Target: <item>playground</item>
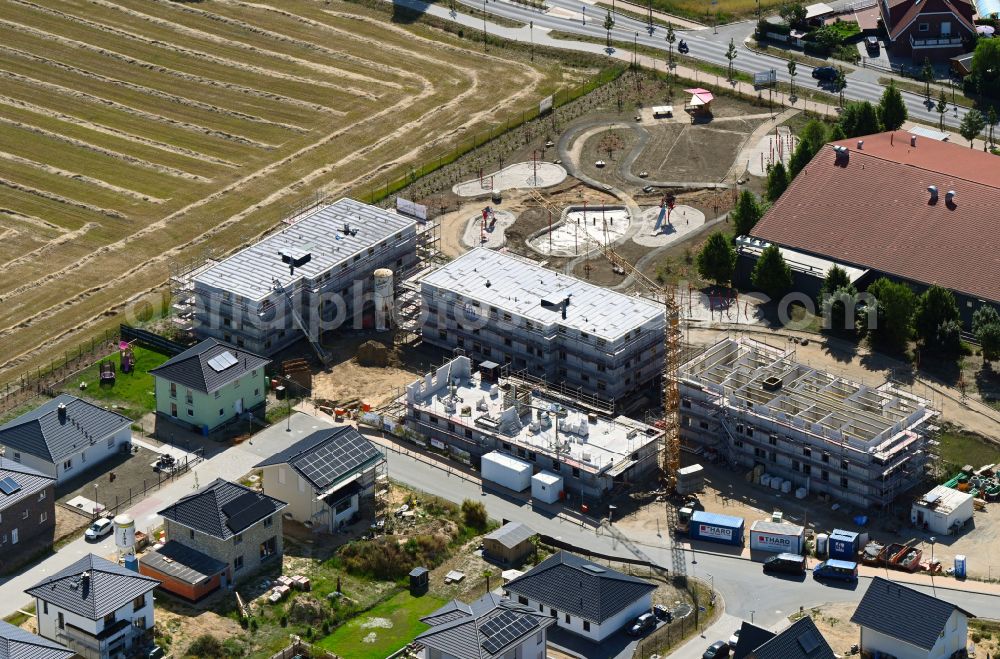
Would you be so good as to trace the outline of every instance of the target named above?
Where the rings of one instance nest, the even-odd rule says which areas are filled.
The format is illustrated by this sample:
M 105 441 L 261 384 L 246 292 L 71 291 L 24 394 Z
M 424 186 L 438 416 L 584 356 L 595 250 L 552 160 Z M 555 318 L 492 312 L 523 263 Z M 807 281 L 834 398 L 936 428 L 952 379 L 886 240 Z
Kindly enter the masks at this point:
M 496 191 L 512 189 L 546 188 L 557 185 L 566 179 L 567 171 L 561 165 L 536 159 L 530 161 L 515 163 L 493 172 L 480 171 L 478 178 L 456 184 L 452 189 L 455 194 L 462 197 L 473 197 L 489 195 Z
M 671 209 L 660 207 L 647 208 L 639 215 L 637 230 L 633 233 L 632 240 L 639 245 L 652 248 L 666 246 L 682 240 L 693 231 L 701 228 L 705 222 L 705 213 L 695 207 L 687 205 L 678 205 Z
M 577 256 L 598 248 L 603 245 L 611 245 L 621 240 L 627 233 L 631 224 L 630 214 L 627 208 L 619 207 L 593 206 L 589 208 L 584 206 L 571 206 L 566 209 L 560 222 L 551 229 L 544 229 L 536 236 L 528 240 L 528 246 L 543 255 L 556 256 Z
M 492 249 L 498 249 L 504 246 L 506 241 L 505 236 L 506 229 L 513 225 L 516 218 L 513 212 L 505 210 L 499 210 L 487 205 L 480 212 L 468 219 L 462 241 L 466 247 L 486 247 Z

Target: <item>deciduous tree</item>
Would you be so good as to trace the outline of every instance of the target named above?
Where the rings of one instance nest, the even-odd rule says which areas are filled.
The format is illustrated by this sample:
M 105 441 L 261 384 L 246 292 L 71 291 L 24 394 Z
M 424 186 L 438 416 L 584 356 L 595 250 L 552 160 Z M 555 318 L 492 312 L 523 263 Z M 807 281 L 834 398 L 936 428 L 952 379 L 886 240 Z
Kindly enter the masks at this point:
M 716 232 L 711 234 L 697 257 L 697 266 L 700 276 L 707 280 L 712 281 L 720 285 L 728 285 L 732 280 L 737 256 L 732 244 L 722 232 Z
M 763 215 L 764 209 L 759 202 L 752 191 L 745 189 L 740 194 L 736 207 L 730 212 L 730 218 L 733 220 L 734 230 L 737 236 L 744 235 L 748 235 Z
M 878 106 L 878 112 L 880 120 L 884 130 L 889 131 L 898 130 L 908 118 L 908 113 L 899 90 L 890 78 L 890 83 L 884 90 Z
M 789 183 L 787 170 L 782 162 L 779 160 L 769 169 L 765 194 L 768 201 L 775 202 L 787 188 Z
M 953 343 L 949 331 L 942 332 L 942 325 L 959 320 L 959 311 L 953 292 L 938 286 L 931 286 L 919 297 L 913 320 L 914 329 L 917 337 L 926 349 L 933 350 L 943 354 L 954 355 L 957 350 L 958 346 Z
M 785 261 L 777 245 L 771 244 L 763 250 L 751 274 L 751 281 L 755 287 L 765 293 L 773 300 L 777 300 L 790 291 L 793 283 L 791 270 Z
M 904 352 L 912 333 L 912 319 L 916 304 L 916 297 L 911 289 L 906 284 L 894 282 L 884 277 L 874 282 L 867 290 L 876 300 L 867 308 L 866 313 L 876 313 L 875 326 L 867 332 L 873 346 L 899 353 Z
M 971 149 L 973 146 L 974 140 L 982 131 L 985 127 L 986 123 L 985 119 L 980 111 L 975 108 L 970 108 L 966 113 L 961 122 L 959 127 L 959 131 L 963 138 L 969 140 Z

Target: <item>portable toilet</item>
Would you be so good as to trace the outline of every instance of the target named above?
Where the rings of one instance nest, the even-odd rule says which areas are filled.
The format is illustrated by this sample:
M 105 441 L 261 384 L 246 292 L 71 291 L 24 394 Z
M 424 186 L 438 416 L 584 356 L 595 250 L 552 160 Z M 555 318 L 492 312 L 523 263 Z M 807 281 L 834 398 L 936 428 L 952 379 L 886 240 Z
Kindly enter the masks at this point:
M 956 555 L 954 558 L 954 574 L 955 578 L 962 579 L 966 577 L 966 555 Z
M 819 533 L 816 537 L 816 556 L 821 558 L 826 556 L 829 536 L 825 533 Z

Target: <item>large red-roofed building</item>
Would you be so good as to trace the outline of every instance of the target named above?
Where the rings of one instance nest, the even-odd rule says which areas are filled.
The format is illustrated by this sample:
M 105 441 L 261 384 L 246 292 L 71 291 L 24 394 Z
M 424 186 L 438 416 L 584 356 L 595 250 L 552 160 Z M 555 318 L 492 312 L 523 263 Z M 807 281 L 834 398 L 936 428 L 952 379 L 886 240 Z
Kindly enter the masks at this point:
M 793 265 L 798 288 L 803 289 L 802 279 L 813 279 L 813 294 L 830 264 L 846 265 L 860 289 L 881 276 L 909 283 L 918 291 L 935 284 L 954 291 L 967 327 L 974 311 L 985 303 L 1000 307 L 1000 157 L 962 146 L 912 135 L 898 130 L 826 144 L 795 179 L 742 243 L 741 255 L 752 260 L 763 244 L 772 243 L 782 248 Z

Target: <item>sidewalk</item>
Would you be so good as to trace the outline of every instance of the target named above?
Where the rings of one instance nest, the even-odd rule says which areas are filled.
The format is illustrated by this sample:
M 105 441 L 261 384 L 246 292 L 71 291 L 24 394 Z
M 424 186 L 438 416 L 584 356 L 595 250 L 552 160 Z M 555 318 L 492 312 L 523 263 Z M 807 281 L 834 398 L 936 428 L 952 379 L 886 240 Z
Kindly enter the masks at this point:
M 688 29 L 692 30 L 707 29 L 707 25 L 688 19 L 683 18 L 654 9 L 652 13 L 653 18 L 664 22 L 671 23 L 675 29 Z M 615 4 L 629 10 L 630 12 L 644 16 L 648 15 L 648 7 L 626 0 L 616 0 Z M 595 0 L 590 3 L 595 5 L 599 2 L 605 2 L 605 0 Z

